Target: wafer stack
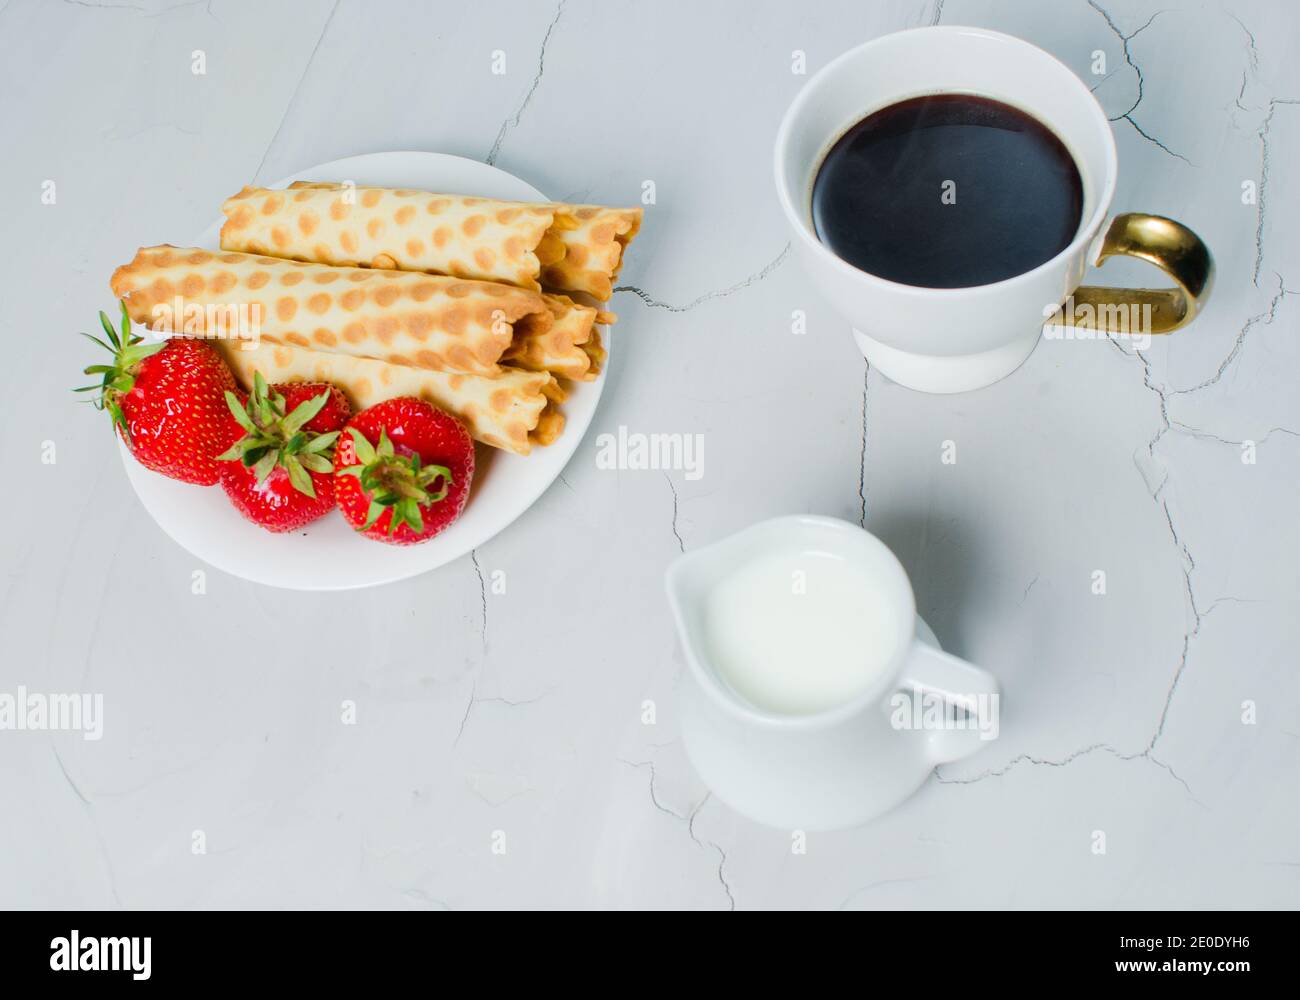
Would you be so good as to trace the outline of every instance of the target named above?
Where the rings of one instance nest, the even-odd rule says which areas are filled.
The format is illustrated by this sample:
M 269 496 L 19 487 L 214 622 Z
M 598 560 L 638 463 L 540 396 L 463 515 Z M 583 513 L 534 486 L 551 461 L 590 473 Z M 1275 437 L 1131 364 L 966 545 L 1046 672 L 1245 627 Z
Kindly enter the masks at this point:
M 519 203 L 408 190 L 298 181 L 283 191 L 247 187 L 222 205 L 227 220 L 221 231 L 221 248 L 307 261 L 417 271 L 502 282 L 535 291 L 544 285 L 559 291 L 586 293 L 601 302 L 610 298 L 625 248 L 639 231 L 642 211 L 589 205 Z
M 598 326 L 616 319 L 598 304 L 609 298 L 627 245 L 640 229 L 641 210 L 565 204 L 531 204 L 404 190 L 300 182 L 283 191 L 247 187 L 225 203 L 220 251 L 162 246 L 143 248 L 111 277 L 114 294 L 125 301 L 132 320 L 161 333 L 220 337 L 210 318 L 232 308 L 253 319 L 254 335 L 249 342 L 218 341 L 237 376 L 247 385 L 258 370 L 271 382 L 328 381 L 338 385 L 359 409 L 399 395 L 415 395 L 460 416 L 476 440 L 519 454 L 554 441 L 563 429 L 563 380 L 586 381 L 598 376 L 606 356 Z

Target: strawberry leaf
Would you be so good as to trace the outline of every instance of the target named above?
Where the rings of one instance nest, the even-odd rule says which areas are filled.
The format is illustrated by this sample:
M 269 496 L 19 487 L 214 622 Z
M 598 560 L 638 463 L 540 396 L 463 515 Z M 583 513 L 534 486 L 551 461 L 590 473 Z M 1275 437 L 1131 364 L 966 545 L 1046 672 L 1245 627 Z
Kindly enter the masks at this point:
M 437 503 L 445 498 L 454 482 L 450 469 L 444 466 L 436 465 L 430 465 L 421 470 L 417 478 L 417 483 L 427 494 L 426 504 Z M 435 493 L 429 492 L 429 489 L 439 478 L 443 479 L 441 489 Z
M 374 462 L 377 456 L 375 448 L 359 429 L 355 427 L 348 427 L 347 429 L 354 442 L 354 446 L 357 457 L 363 465 L 368 465 Z
M 118 334 L 108 316 L 101 310 L 99 313 L 99 317 L 102 327 L 106 333 L 115 351 L 120 351 L 123 347 L 127 345 L 129 338 L 119 338 Z
M 311 471 L 323 474 L 330 474 L 333 468 L 331 460 L 321 455 L 307 452 L 303 452 L 297 456 L 297 460 L 305 467 Z
M 409 498 L 403 501 L 403 506 L 404 519 L 413 531 L 418 534 L 422 532 L 424 527 L 420 509 L 419 503 L 413 499 Z
M 111 364 L 98 364 L 87 367 L 84 373 L 103 376 L 98 388 L 99 396 L 94 401 L 96 408 L 109 412 L 114 428 L 120 430 L 129 445 L 131 440 L 125 417 L 119 399 L 134 389 L 136 368 L 140 363 L 166 346 L 167 340 L 141 345 L 140 338 L 131 336 L 129 315 L 124 301 L 118 301 L 122 312 L 122 330 L 120 334 L 104 311 L 98 313 L 100 323 L 107 340 L 85 333 L 80 334 L 113 356 Z M 74 391 L 93 391 L 90 387 Z
M 251 434 L 257 434 L 259 429 L 248 414 L 246 409 L 232 390 L 226 390 L 224 394 L 226 403 L 231 414 L 241 428 Z
M 317 435 L 310 439 L 299 451 L 304 454 L 319 453 L 324 453 L 333 446 L 339 435 L 337 430 Z
M 252 467 L 255 478 L 260 483 L 264 482 L 274 469 L 278 463 L 278 456 L 276 451 L 269 449 Z
M 161 351 L 166 345 L 167 341 L 163 340 L 150 343 L 141 343 L 137 340 L 123 349 L 119 356 L 118 363 L 118 368 L 129 368 L 148 357 Z
M 114 426 L 120 429 L 128 445 L 132 445 L 132 440 L 129 428 L 124 415 L 119 405 L 111 399 L 105 402 L 105 407 L 111 415 Z
M 383 514 L 387 508 L 377 502 L 372 501 L 368 509 L 366 520 L 358 530 L 364 531 L 372 527 Z
M 81 336 L 85 337 L 104 349 L 110 351 L 110 353 L 116 353 L 116 350 L 107 343 L 100 339 L 90 334 L 80 332 Z
M 268 454 L 275 457 L 275 451 L 270 445 L 260 444 L 252 445 L 246 440 L 235 446 L 241 451 L 240 459 L 243 465 L 250 468 L 257 466 Z
M 330 399 L 331 392 L 327 389 L 317 396 L 301 403 L 283 419 L 282 423 L 286 433 L 291 435 L 297 432 L 311 420 L 318 415 Z
M 283 463 L 293 487 L 302 493 L 312 498 L 316 497 L 313 483 L 309 474 L 295 457 L 287 457 Z

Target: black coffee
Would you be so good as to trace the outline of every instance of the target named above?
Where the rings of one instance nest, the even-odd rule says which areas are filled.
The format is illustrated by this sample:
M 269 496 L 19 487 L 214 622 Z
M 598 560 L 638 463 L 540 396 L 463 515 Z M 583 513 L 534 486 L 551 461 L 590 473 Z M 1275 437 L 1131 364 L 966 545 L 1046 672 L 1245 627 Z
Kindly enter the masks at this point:
M 955 288 L 982 285 L 1019 275 L 1054 257 L 1074 239 L 1080 223 L 1083 197 L 1081 177 L 1072 156 L 1055 134 L 1033 117 L 1004 103 L 976 96 L 947 94 L 910 99 L 885 108 L 856 123 L 833 146 L 818 171 L 812 194 L 813 223 L 820 239 L 838 256 L 862 270 L 898 283 L 931 288 Z

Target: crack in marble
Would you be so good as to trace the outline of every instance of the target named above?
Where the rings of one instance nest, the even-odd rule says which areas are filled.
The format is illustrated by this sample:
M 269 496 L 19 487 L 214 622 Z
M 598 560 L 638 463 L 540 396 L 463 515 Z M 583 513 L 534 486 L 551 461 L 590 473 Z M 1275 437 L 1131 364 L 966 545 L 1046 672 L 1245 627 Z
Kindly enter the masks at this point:
M 868 395 L 870 368 L 869 362 L 865 362 L 863 381 L 862 404 L 862 416 L 861 425 L 862 429 L 860 453 L 858 495 L 860 502 L 860 524 L 864 529 L 867 515 L 867 508 L 866 489 L 865 485 L 868 441 Z
M 1079 758 L 1097 752 L 1106 752 L 1123 761 L 1144 759 L 1164 769 L 1183 786 L 1190 796 L 1196 801 L 1189 785 L 1169 765 L 1154 756 L 1153 751 L 1164 730 L 1174 697 L 1186 667 L 1193 639 L 1199 634 L 1203 617 L 1196 598 L 1191 576 L 1197 564 L 1189 548 L 1179 535 L 1167 499 L 1161 496 L 1169 478 L 1167 470 L 1165 477 L 1149 495 L 1160 504 L 1171 537 L 1180 554 L 1185 590 L 1193 617 L 1192 626 L 1184 632 L 1182 649 L 1178 665 L 1168 686 L 1159 719 L 1145 750 L 1139 753 L 1123 753 L 1107 743 L 1095 743 L 1072 753 L 1057 761 L 1020 754 L 1001 768 L 987 771 L 970 779 L 945 779 L 936 767 L 935 778 L 942 784 L 967 784 L 1005 774 L 1022 762 L 1037 766 L 1064 767 Z M 1110 341 L 1123 356 L 1136 358 L 1143 366 L 1143 386 L 1156 395 L 1159 401 L 1161 426 L 1146 445 L 1151 461 L 1156 462 L 1155 447 L 1173 426 L 1168 413 L 1167 391 L 1153 381 L 1150 361 L 1139 349 L 1129 353 L 1115 341 Z
M 494 165 L 507 134 L 520 124 L 522 117 L 532 100 L 544 76 L 546 53 L 552 34 L 562 17 L 567 0 L 559 0 L 553 20 L 549 24 L 543 37 L 539 52 L 537 72 L 521 103 L 512 116 L 503 121 L 495 140 L 485 160 L 488 165 Z
M 477 575 L 480 590 L 481 610 L 481 626 L 480 633 L 482 649 L 486 655 L 488 643 L 487 635 L 488 625 L 487 593 L 485 579 L 477 554 L 477 549 L 471 549 L 471 561 Z
M 657 810 L 670 816 L 679 821 L 688 822 L 691 817 L 679 813 L 664 804 L 660 801 L 656 790 L 657 774 L 654 763 L 650 761 L 635 761 L 620 757 L 618 759 L 624 764 L 637 769 L 648 768 L 649 776 L 649 792 L 652 803 Z
M 187 129 L 179 125 L 168 122 L 152 123 L 127 135 L 110 136 L 105 131 L 104 136 L 113 142 L 124 142 L 138 137 L 148 132 L 163 129 L 169 129 L 188 136 L 197 137 L 201 135 L 201 131 Z
M 679 531 L 678 525 L 679 505 L 679 498 L 677 490 L 668 472 L 664 471 L 663 475 L 669 486 L 672 496 L 672 509 L 671 530 L 677 542 L 680 552 L 685 553 L 684 541 Z
M 120 4 L 92 3 L 87 0 L 62 0 L 67 5 L 71 5 L 84 7 L 93 9 L 114 10 L 132 10 L 142 12 L 146 12 L 150 9 L 144 6 L 129 4 Z
M 1197 439 L 1213 440 L 1217 442 L 1239 447 L 1249 441 L 1258 446 L 1266 442 L 1276 433 L 1300 438 L 1300 431 L 1281 426 L 1275 426 L 1271 428 L 1259 439 L 1248 439 L 1237 440 L 1224 438 L 1211 432 L 1174 420 L 1172 424 L 1175 431 L 1180 432 Z
M 1166 9 L 1158 10 L 1139 28 L 1127 35 L 1122 32 L 1109 12 L 1094 0 L 1087 0 L 1088 5 L 1102 16 L 1112 33 L 1121 41 L 1123 57 L 1127 65 L 1133 69 L 1137 80 L 1137 95 L 1131 106 L 1124 112 L 1109 118 L 1110 121 L 1126 120 L 1142 138 L 1152 143 L 1168 154 L 1193 165 L 1186 156 L 1173 150 L 1160 140 L 1144 130 L 1132 116 L 1144 98 L 1145 90 L 1145 79 L 1141 68 L 1135 61 L 1130 50 L 1130 42 L 1153 23 L 1159 15 L 1169 11 Z
M 725 877 L 726 854 L 722 847 L 712 840 L 704 841 L 697 836 L 694 829 L 695 820 L 704 806 L 711 798 L 711 792 L 707 792 L 697 805 L 686 816 L 661 803 L 657 791 L 657 773 L 653 761 L 634 761 L 619 757 L 620 762 L 636 769 L 647 769 L 649 774 L 649 795 L 654 808 L 676 820 L 687 824 L 687 833 L 694 844 L 705 850 L 710 847 L 717 851 L 719 858 L 717 869 L 718 880 L 729 901 L 729 908 L 734 911 L 736 907 L 736 901 L 730 885 Z
M 1169 8 L 1155 11 L 1146 22 L 1140 27 L 1129 34 L 1126 40 L 1130 41 L 1152 24 L 1160 14 L 1169 12 Z
M 1182 160 L 1190 165 L 1195 165 L 1186 156 L 1171 149 L 1158 139 L 1146 132 L 1133 118 L 1130 112 L 1119 117 L 1129 122 L 1141 137 L 1154 144 L 1168 154 Z
M 1224 596 L 1215 599 L 1202 613 L 1202 618 L 1206 617 L 1222 603 L 1228 603 L 1248 605 L 1262 604 L 1271 602 L 1258 599 L 1241 598 L 1233 596 Z
M 1192 624 L 1184 633 L 1179 661 L 1167 688 L 1161 712 L 1154 731 L 1142 756 L 1148 757 L 1174 774 L 1172 768 L 1150 756 L 1163 733 L 1176 691 L 1186 668 L 1192 641 L 1200 633 L 1202 616 L 1196 596 L 1192 578 L 1196 563 L 1189 547 L 1178 532 L 1168 501 L 1162 494 L 1169 481 L 1170 472 L 1165 466 L 1165 475 L 1157 487 L 1149 492 L 1151 499 L 1159 503 L 1172 540 L 1179 553 L 1186 594 L 1192 617 Z M 1135 349 L 1132 355 L 1143 365 L 1143 386 L 1158 397 L 1161 425 L 1147 443 L 1147 453 L 1153 465 L 1162 465 L 1155 455 L 1155 448 L 1173 426 L 1168 409 L 1168 390 L 1156 384 L 1153 378 L 1150 359 L 1140 350 Z M 1112 341 L 1123 356 L 1130 356 L 1117 342 Z M 1139 465 L 1138 470 L 1146 483 L 1146 476 Z
M 177 10 L 204 5 L 207 14 L 215 19 L 211 9 L 211 0 L 192 0 L 162 8 L 156 9 L 134 4 L 93 3 L 88 0 L 63 0 L 64 4 L 92 9 L 109 10 L 128 10 L 138 12 L 147 18 L 155 18 Z M 7 9 L 8 3 L 4 8 L 0 8 L 0 13 Z
M 112 585 L 112 575 L 105 573 L 91 621 L 90 632 L 85 645 L 85 657 L 80 680 L 83 690 L 89 688 L 89 677 L 95 665 L 94 651 L 103 627 L 104 617 L 102 613 L 107 602 Z M 114 565 L 123 547 L 128 544 L 128 533 L 124 520 L 119 520 L 118 529 L 111 533 L 114 539 L 106 565 Z M 104 468 L 101 464 L 94 471 L 92 487 L 86 491 L 88 498 L 103 495 L 100 491 L 104 476 Z M 84 522 L 81 518 L 89 511 L 91 505 L 88 501 L 76 522 L 78 526 L 73 536 L 73 545 L 78 543 Z M 61 602 L 66 583 L 67 571 L 61 574 L 55 593 L 55 607 Z
M 718 881 L 728 898 L 730 911 L 736 911 L 736 901 L 730 885 L 725 876 L 725 867 L 727 859 L 726 853 L 720 845 L 713 841 L 701 841 L 695 832 L 695 820 L 705 805 L 710 801 L 712 792 L 708 792 L 690 814 L 688 821 L 688 834 L 694 842 L 704 848 L 706 844 L 718 853 L 719 859 L 716 871 Z
M 514 800 L 537 791 L 537 788 L 531 785 L 513 791 L 501 798 L 492 798 L 480 789 L 471 779 L 477 777 L 483 777 L 479 775 L 466 775 L 465 784 L 470 792 L 492 809 L 497 809 Z
M 522 699 L 510 699 L 503 696 L 492 696 L 474 699 L 474 704 L 500 704 L 511 708 L 520 707 L 536 704 L 546 699 L 554 693 L 554 689 L 548 689 L 534 697 Z
M 1165 476 L 1157 488 L 1150 494 L 1152 499 L 1159 502 L 1171 537 L 1180 555 L 1185 591 L 1193 618 L 1192 626 L 1184 632 L 1182 649 L 1178 665 L 1167 689 L 1164 703 L 1155 731 L 1150 740 L 1146 752 L 1150 753 L 1162 734 L 1176 691 L 1186 667 L 1192 640 L 1199 634 L 1202 618 L 1196 598 L 1192 578 L 1196 564 L 1188 546 L 1182 539 L 1175 525 L 1168 501 L 1163 492 L 1170 478 L 1167 467 Z M 1133 352 L 1142 364 L 1144 386 L 1159 398 L 1161 426 L 1147 444 L 1148 454 L 1154 464 L 1160 464 L 1155 455 L 1155 447 L 1173 427 L 1168 411 L 1168 394 L 1166 389 L 1155 384 L 1152 377 L 1150 360 L 1138 349 Z
M 1263 259 L 1263 231 L 1265 223 L 1266 201 L 1271 162 L 1268 136 L 1271 130 L 1273 118 L 1279 105 L 1291 106 L 1300 104 L 1300 99 L 1282 98 L 1270 98 L 1266 115 L 1257 133 L 1261 146 L 1260 177 L 1256 200 L 1257 212 L 1257 223 L 1255 237 L 1255 259 L 1252 280 L 1257 288 Z
M 91 806 L 91 802 L 73 779 L 56 747 L 51 744 L 51 749 L 57 764 L 67 784 L 84 806 Z
M 1174 771 L 1171 766 L 1155 757 L 1149 747 L 1139 753 L 1124 753 L 1107 743 L 1095 743 L 1071 753 L 1059 760 L 1040 758 L 1024 753 L 1018 755 L 999 768 L 988 770 L 968 778 L 945 778 L 937 767 L 934 772 L 935 780 L 940 784 L 963 785 L 975 784 L 988 779 L 1001 777 L 1023 764 L 1038 767 L 1063 768 L 1084 757 L 1100 752 L 1108 753 L 1122 762 L 1145 760 L 1164 770 L 1185 789 L 1191 799 L 1200 804 L 1186 781 Z
M 1270 301 L 1268 308 L 1261 312 L 1248 318 L 1237 336 L 1229 353 L 1219 365 L 1214 375 L 1191 387 L 1172 390 L 1172 395 L 1179 395 L 1197 392 L 1219 382 L 1225 373 L 1238 357 L 1250 332 L 1258 325 L 1268 326 L 1274 322 L 1279 304 L 1289 292 L 1281 275 L 1274 272 L 1278 282 L 1278 290 Z
M 457 747 L 464 733 L 472 710 L 476 702 L 476 698 L 477 678 L 471 684 L 470 695 L 457 731 L 452 743 L 453 749 Z
M 946 0 L 936 0 L 936 6 L 930 22 L 931 27 L 939 24 L 942 16 L 944 7 Z
M 1091 94 L 1093 93 L 1113 77 L 1118 70 L 1113 70 L 1104 76 L 1093 86 L 1089 88 Z
M 551 688 L 546 690 L 534 697 L 525 699 L 510 699 L 503 696 L 489 696 L 481 697 L 477 696 L 477 678 L 471 685 L 470 697 L 468 701 L 452 746 L 456 747 L 462 737 L 473 709 L 476 705 L 489 704 L 499 704 L 511 708 L 523 707 L 539 703 L 555 693 L 555 689 Z
M 715 299 L 725 297 L 742 290 L 764 279 L 784 262 L 792 247 L 792 243 L 787 243 L 780 253 L 770 262 L 761 269 L 739 282 L 723 289 L 707 292 L 684 305 L 675 305 L 655 299 L 638 286 L 618 286 L 613 289 L 614 293 L 627 292 L 634 294 L 651 308 L 660 308 L 677 313 L 689 311 L 706 302 Z
M 277 128 L 264 152 L 256 170 L 252 176 L 255 183 L 265 165 L 266 160 L 279 137 L 286 121 L 297 99 L 306 76 L 319 51 L 322 43 L 342 0 L 335 0 L 329 14 L 325 20 L 320 33 L 291 95 Z
M 1159 409 L 1161 425 L 1147 443 L 1147 452 L 1153 463 L 1158 464 L 1154 451 L 1155 447 L 1172 427 L 1168 411 L 1167 393 L 1165 389 L 1156 385 L 1152 379 L 1151 364 L 1149 359 L 1137 348 L 1130 355 L 1114 340 L 1110 341 L 1124 356 L 1136 358 L 1143 365 L 1143 386 L 1159 398 Z M 1168 479 L 1167 469 L 1166 474 L 1160 485 L 1150 492 L 1152 499 L 1159 498 Z
M 119 908 L 125 908 L 118 890 L 115 870 L 97 823 L 93 814 L 93 804 L 72 777 L 56 746 L 51 742 L 50 748 L 59 769 L 65 781 L 80 802 L 88 824 L 95 839 L 107 875 L 111 896 Z
M 1228 16 L 1238 24 L 1247 37 L 1248 43 L 1248 57 L 1249 69 L 1253 72 L 1258 70 L 1259 64 L 1259 54 L 1256 39 L 1254 34 L 1236 14 L 1227 11 Z
M 1257 74 L 1259 65 L 1259 55 L 1254 34 L 1236 14 L 1227 11 L 1229 17 L 1235 21 L 1245 34 L 1248 41 L 1247 66 L 1243 68 L 1240 88 L 1234 100 L 1234 104 L 1237 109 L 1243 111 L 1249 110 L 1243 102 L 1249 78 Z M 1233 127 L 1236 127 L 1234 119 Z
M 418 902 L 429 904 L 439 907 L 445 911 L 450 911 L 451 907 L 447 902 L 437 897 L 431 895 L 423 890 L 416 888 L 409 888 L 402 891 L 403 896 L 410 898 Z
M 1149 755 L 1162 735 L 1176 692 L 1186 668 L 1192 641 L 1199 633 L 1202 619 L 1201 613 L 1194 608 L 1195 622 L 1193 628 L 1184 633 L 1182 651 L 1179 662 L 1167 691 L 1165 700 L 1156 728 L 1144 753 Z M 1188 580 L 1188 592 L 1190 598 L 1190 576 L 1184 573 Z
M 158 17 L 176 10 L 200 6 L 204 6 L 205 12 L 215 20 L 215 15 L 212 14 L 211 7 L 211 0 L 190 0 L 190 2 L 181 3 L 157 10 L 151 10 L 143 15 L 147 18 Z
M 1137 97 L 1125 114 L 1131 113 L 1142 101 L 1144 94 L 1144 76 L 1140 66 L 1134 62 L 1129 46 L 1130 40 L 1147 27 L 1162 11 L 1157 11 L 1141 28 L 1129 35 L 1125 35 L 1114 20 L 1111 14 L 1094 0 L 1087 0 L 1088 5 L 1103 17 L 1108 27 L 1121 42 L 1122 48 L 1122 54 L 1126 64 L 1135 71 L 1137 82 Z M 1109 120 L 1114 121 L 1125 116 L 1120 115 Z
M 1234 99 L 1234 104 L 1237 109 L 1241 111 L 1249 110 L 1243 102 L 1248 80 L 1248 71 L 1243 68 L 1241 82 L 1238 93 Z M 1234 129 L 1238 127 L 1234 115 L 1229 122 Z
M 1022 593 L 1022 596 L 1017 606 L 1022 606 L 1025 602 L 1029 594 L 1040 578 L 1040 574 L 1036 574 L 1024 589 Z
M 908 884 L 932 880 L 932 876 L 917 876 L 882 879 L 860 887 L 852 891 L 837 908 L 842 911 L 859 895 L 887 885 Z

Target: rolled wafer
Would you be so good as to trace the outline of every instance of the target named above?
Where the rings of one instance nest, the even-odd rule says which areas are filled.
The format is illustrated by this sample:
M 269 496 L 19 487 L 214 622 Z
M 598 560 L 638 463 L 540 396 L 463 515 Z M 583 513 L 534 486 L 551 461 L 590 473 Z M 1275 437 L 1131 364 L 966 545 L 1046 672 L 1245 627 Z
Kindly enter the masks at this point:
M 231 341 L 215 341 L 237 378 L 246 388 L 252 385 L 254 372 L 260 371 L 269 384 L 299 381 L 326 382 L 339 386 L 357 411 L 398 396 L 416 396 L 450 412 L 463 421 L 473 438 L 489 445 L 526 456 L 534 445 L 549 445 L 559 436 L 565 421 L 557 406 L 566 394 L 550 374 L 507 368 L 493 378 L 394 365 L 388 362 L 283 345 L 262 344 L 248 351 Z
M 286 190 L 247 187 L 222 204 L 227 220 L 221 231 L 221 248 L 315 262 L 420 271 L 509 283 L 533 291 L 543 284 L 560 291 L 586 293 L 601 301 L 609 299 L 624 251 L 639 229 L 643 210 L 586 205 L 521 203 L 417 191 L 297 181 Z
M 558 376 L 578 381 L 591 381 L 599 374 L 604 356 L 596 326 L 599 310 L 576 303 L 567 296 L 544 294 L 543 298 L 552 313 L 553 321 L 549 329 L 516 337 L 510 348 L 503 354 L 502 360 L 514 366 L 533 371 L 548 371 Z
M 565 250 L 564 257 L 543 264 L 540 281 L 550 288 L 588 294 L 600 302 L 608 300 L 613 294 L 613 279 L 617 277 L 625 249 L 638 232 L 642 218 L 642 209 L 622 209 L 588 205 L 557 205 L 556 224 L 551 232 L 557 232 Z
M 115 296 L 125 300 L 132 319 L 159 332 L 210 334 L 209 319 L 218 309 L 245 308 L 253 317 L 258 341 L 379 359 L 400 365 L 489 376 L 501 371 L 498 363 L 515 342 L 544 336 L 555 322 L 555 304 L 548 304 L 540 294 L 502 284 L 397 271 L 326 266 L 255 255 L 161 246 L 141 249 L 131 263 L 116 269 L 110 282 Z M 566 325 L 582 325 L 582 315 L 567 319 Z
M 593 379 L 603 368 L 608 355 L 607 351 L 603 346 L 602 340 L 599 331 L 593 329 L 592 336 L 580 346 L 589 357 L 589 371 Z

